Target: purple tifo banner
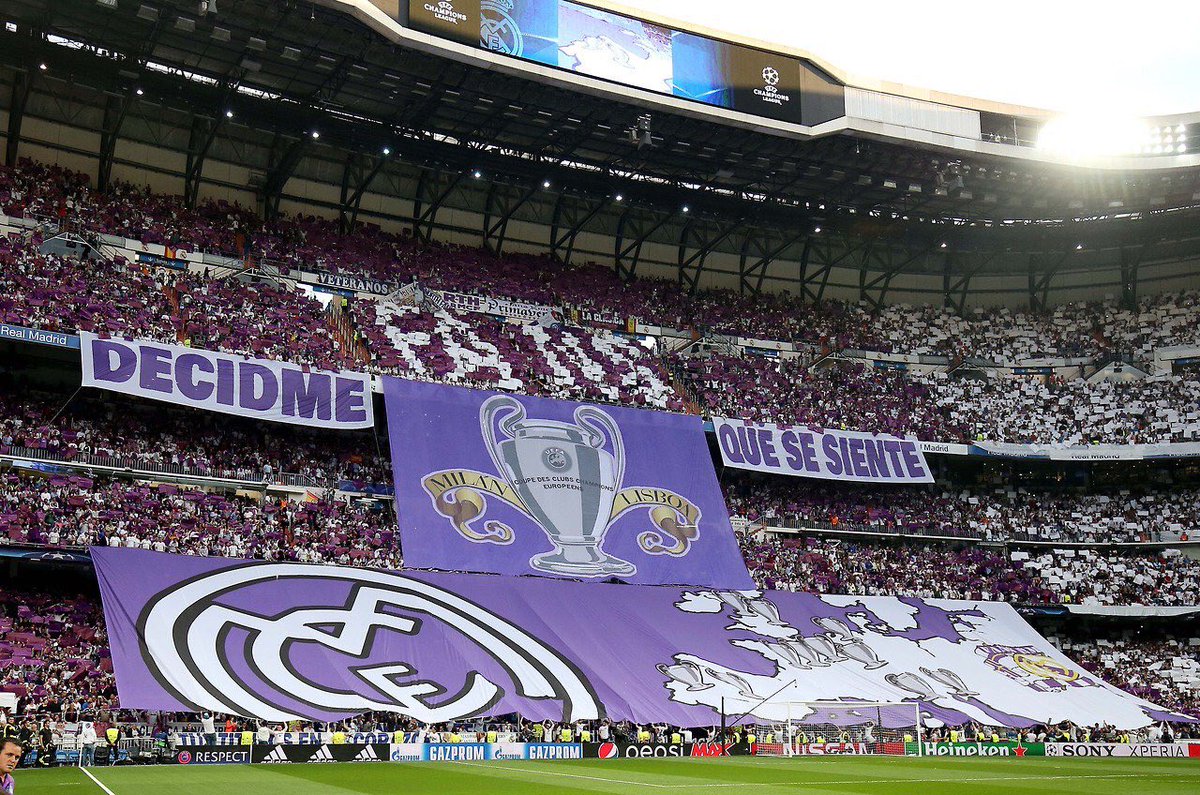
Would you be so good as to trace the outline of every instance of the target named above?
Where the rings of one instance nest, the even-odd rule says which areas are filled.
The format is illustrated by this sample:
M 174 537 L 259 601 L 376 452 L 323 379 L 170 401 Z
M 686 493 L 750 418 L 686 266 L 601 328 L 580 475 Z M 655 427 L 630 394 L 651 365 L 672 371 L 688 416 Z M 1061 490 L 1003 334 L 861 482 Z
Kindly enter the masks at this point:
M 607 580 L 613 577 L 634 584 L 690 584 L 729 588 L 753 587 L 734 535 L 699 417 L 523 396 L 384 378 L 384 391 L 405 563 L 410 568 Z
M 934 480 L 918 441 L 914 439 L 853 431 L 825 430 L 754 423 L 714 417 L 713 421 L 724 465 L 734 468 L 804 477 L 875 483 L 930 483 Z
M 251 359 L 241 356 L 143 340 L 103 339 L 87 332 L 80 332 L 83 385 L 191 407 L 257 419 L 331 429 L 352 429 L 372 427 L 374 423 L 370 375 L 352 372 L 316 370 L 281 361 Z
M 913 725 L 919 712 L 928 726 L 976 721 L 988 725 L 1021 726 L 1070 720 L 1082 726 L 1106 722 L 1125 729 L 1182 717 L 1105 684 L 1058 652 L 1004 603 L 616 585 L 537 578 L 378 570 L 195 557 L 98 546 L 91 551 L 98 575 L 121 707 L 156 710 L 205 710 L 270 720 L 334 720 L 371 710 L 402 713 L 426 724 L 516 712 L 532 720 L 576 721 L 599 718 L 696 726 L 718 723 L 721 706 L 729 716 L 749 712 L 759 719 L 847 724 L 864 719 L 853 703 L 904 702 L 867 715 L 890 726 Z

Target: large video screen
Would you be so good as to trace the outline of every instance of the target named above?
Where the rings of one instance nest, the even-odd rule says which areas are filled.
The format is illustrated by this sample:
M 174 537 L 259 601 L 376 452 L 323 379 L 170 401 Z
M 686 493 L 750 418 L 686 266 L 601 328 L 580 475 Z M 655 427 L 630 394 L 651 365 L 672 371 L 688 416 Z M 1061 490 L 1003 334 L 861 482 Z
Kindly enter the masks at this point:
M 794 123 L 812 123 L 801 115 L 801 85 L 806 66 L 798 59 L 664 27 L 568 0 L 410 0 L 409 24 L 415 28 L 464 43 L 477 43 L 484 49 L 610 81 L 702 103 Z M 478 39 L 470 37 L 477 21 Z

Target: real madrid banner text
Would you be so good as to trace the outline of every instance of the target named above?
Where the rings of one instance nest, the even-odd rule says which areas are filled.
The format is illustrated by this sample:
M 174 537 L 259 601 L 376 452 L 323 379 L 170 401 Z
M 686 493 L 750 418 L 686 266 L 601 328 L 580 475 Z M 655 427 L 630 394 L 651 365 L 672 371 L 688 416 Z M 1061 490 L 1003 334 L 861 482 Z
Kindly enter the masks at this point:
M 370 376 L 358 373 L 315 370 L 281 361 L 251 359 L 241 356 L 143 340 L 102 339 L 90 333 L 80 332 L 83 385 L 191 407 L 264 420 L 333 429 L 369 428 L 374 424 Z
M 931 483 L 933 479 L 919 442 L 914 439 L 852 431 L 825 430 L 751 423 L 714 417 L 713 422 L 725 466 L 756 471 L 815 478 L 877 483 Z
M 413 572 L 197 557 L 97 546 L 90 550 L 98 576 L 121 707 L 167 711 L 203 710 L 273 721 L 331 721 L 368 711 L 396 712 L 425 724 L 516 713 L 530 720 L 570 723 L 599 718 L 710 727 L 724 714 L 848 727 L 870 722 L 893 728 L 911 726 L 917 715 L 949 725 L 1111 724 L 1125 729 L 1183 717 L 1111 687 L 1058 652 L 1006 603 L 609 584 L 525 577 Z M 860 702 L 884 703 L 863 711 Z
M 688 584 L 740 588 L 752 585 L 733 533 L 698 417 L 513 395 L 385 378 L 384 388 L 400 522 L 406 564 L 416 568 L 598 579 L 616 578 L 639 584 Z

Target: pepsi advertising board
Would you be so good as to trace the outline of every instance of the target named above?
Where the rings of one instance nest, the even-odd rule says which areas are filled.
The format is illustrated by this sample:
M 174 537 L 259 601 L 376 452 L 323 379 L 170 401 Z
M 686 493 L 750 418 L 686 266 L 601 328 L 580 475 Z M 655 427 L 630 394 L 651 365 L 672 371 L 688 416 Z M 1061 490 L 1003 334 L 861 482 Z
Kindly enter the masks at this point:
M 829 81 L 799 59 L 677 30 L 569 0 L 409 0 L 409 25 L 419 30 L 521 59 L 667 95 L 792 123 L 816 124 L 844 114 L 844 104 L 821 102 L 818 117 L 808 118 L 801 112 L 801 92 L 807 81 L 815 86 Z

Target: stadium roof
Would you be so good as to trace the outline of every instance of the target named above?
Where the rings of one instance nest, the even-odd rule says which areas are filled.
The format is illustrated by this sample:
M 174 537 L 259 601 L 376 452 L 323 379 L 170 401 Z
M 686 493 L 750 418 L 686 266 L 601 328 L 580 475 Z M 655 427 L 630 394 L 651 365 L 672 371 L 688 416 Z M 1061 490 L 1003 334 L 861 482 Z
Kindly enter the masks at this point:
M 526 219 L 549 227 L 548 248 L 566 258 L 581 228 L 614 236 L 617 267 L 632 275 L 647 240 L 679 246 L 678 273 L 684 287 L 699 287 L 707 256 L 715 251 L 740 256 L 742 287 L 757 290 L 774 262 L 799 262 L 788 286 L 817 298 L 830 267 L 858 266 L 864 298 L 882 301 L 894 275 L 911 271 L 945 274 L 959 292 L 968 290 L 972 274 L 1029 272 L 1031 301 L 1058 270 L 1086 261 L 1135 273 L 1139 263 L 1191 260 L 1200 255 L 1200 167 L 1092 169 L 929 145 L 849 131 L 813 137 L 726 123 L 712 115 L 662 108 L 634 92 L 584 91 L 563 79 L 543 80 L 454 53 L 434 54 L 437 44 L 400 43 L 336 2 L 246 0 L 219 3 L 219 14 L 200 15 L 195 0 L 9 0 L 0 39 L 11 159 L 27 115 L 97 132 L 101 185 L 110 176 L 119 141 L 128 140 L 175 152 L 184 166 L 148 165 L 180 173 L 193 202 L 202 183 L 222 184 L 203 170 L 206 159 L 241 163 L 256 170 L 255 186 L 269 211 L 277 209 L 293 174 L 341 186 L 340 201 L 323 203 L 356 218 L 365 191 L 389 191 L 415 200 L 412 226 L 426 235 L 443 224 L 437 210 L 452 205 L 481 214 L 484 244 L 501 249 L 511 220 Z M 652 146 L 633 146 L 626 132 L 649 112 Z

